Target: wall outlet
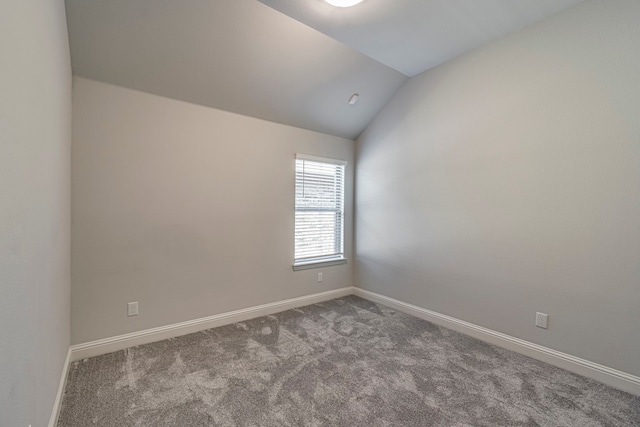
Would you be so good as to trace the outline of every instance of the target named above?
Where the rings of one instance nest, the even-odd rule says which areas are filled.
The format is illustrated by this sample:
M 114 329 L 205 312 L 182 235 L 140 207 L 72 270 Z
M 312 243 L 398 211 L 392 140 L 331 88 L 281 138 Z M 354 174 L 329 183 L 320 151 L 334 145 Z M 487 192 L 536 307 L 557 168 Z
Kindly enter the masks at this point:
M 319 282 L 323 282 L 323 274 L 324 273 L 320 272 L 318 273 L 317 274 L 317 281 Z
M 537 312 L 536 315 L 536 319 L 535 324 L 536 326 L 545 329 L 549 328 L 548 327 L 548 315 L 543 313 Z
M 135 316 L 139 314 L 139 310 L 138 303 L 137 301 L 135 302 L 129 302 L 127 306 L 127 310 L 128 316 Z

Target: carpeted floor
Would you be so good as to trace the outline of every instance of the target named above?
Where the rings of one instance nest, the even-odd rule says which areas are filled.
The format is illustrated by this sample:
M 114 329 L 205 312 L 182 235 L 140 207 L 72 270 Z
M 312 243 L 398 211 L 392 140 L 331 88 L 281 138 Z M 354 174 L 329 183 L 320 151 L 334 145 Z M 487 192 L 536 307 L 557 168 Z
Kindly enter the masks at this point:
M 58 426 L 64 427 L 185 426 L 514 426 L 640 426 L 640 399 L 590 380 L 356 297 L 344 298 L 113 353 L 72 363 Z

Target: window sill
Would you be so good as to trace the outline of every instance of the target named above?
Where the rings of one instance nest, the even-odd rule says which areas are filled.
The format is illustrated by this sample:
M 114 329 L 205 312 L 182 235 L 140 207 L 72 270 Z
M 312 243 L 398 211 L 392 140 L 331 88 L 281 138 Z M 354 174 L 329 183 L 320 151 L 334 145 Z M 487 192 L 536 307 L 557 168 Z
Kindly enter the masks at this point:
M 322 261 L 314 261 L 303 263 L 298 263 L 293 265 L 293 270 L 295 271 L 311 269 L 346 264 L 348 259 L 344 258 L 341 258 L 339 259 L 334 259 Z

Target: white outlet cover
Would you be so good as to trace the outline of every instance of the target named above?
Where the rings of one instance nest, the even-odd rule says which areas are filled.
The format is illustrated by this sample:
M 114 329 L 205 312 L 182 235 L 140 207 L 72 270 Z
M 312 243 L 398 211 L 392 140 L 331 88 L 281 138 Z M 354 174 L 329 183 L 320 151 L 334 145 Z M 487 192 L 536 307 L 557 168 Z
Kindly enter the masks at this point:
M 127 305 L 127 310 L 128 316 L 135 316 L 139 314 L 138 306 L 138 302 L 129 302 Z
M 536 326 L 545 329 L 549 328 L 548 327 L 548 315 L 543 313 L 537 312 L 536 315 L 536 323 L 535 321 Z
M 317 280 L 318 282 L 322 282 L 323 280 L 323 273 L 321 272 L 320 271 L 317 275 Z

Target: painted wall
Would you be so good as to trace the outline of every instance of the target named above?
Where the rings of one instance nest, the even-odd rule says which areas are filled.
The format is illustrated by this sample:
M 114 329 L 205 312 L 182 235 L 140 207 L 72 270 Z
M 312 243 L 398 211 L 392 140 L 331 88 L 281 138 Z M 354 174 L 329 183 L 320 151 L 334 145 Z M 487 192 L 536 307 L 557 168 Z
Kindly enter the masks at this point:
M 0 3 L 0 186 L 0 426 L 39 427 L 48 425 L 69 344 L 70 231 L 71 72 L 64 5 L 62 1 L 21 0 Z
M 353 141 L 160 97 L 80 78 L 74 78 L 73 101 L 72 196 L 72 343 L 80 343 L 352 285 L 352 257 Z M 294 216 L 294 161 L 296 152 L 348 160 L 346 235 L 345 249 L 350 262 L 346 265 L 296 272 L 292 271 Z M 140 301 L 140 316 L 127 318 L 128 301 Z M 316 274 L 324 272 L 324 282 L 318 283 Z
M 588 1 L 520 32 L 410 79 L 357 141 L 356 247 L 356 286 L 640 376 L 640 87 L 638 80 L 640 65 L 640 2 L 634 0 Z M 536 310 L 550 315 L 548 331 L 534 327 Z

